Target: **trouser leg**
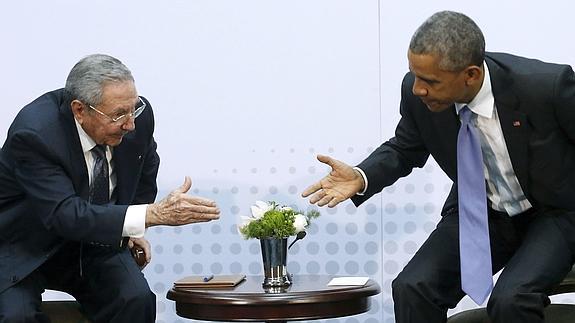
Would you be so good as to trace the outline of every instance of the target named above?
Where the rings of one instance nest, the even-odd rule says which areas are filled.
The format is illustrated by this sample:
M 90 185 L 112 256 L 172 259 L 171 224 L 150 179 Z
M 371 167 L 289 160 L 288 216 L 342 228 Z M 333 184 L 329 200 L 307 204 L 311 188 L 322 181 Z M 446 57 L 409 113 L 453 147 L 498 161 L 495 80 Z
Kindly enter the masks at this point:
M 50 288 L 66 291 L 75 297 L 82 307 L 86 315 L 94 322 L 113 322 L 122 323 L 126 322 L 151 323 L 155 321 L 156 309 L 155 296 L 149 287 L 147 281 L 127 249 L 121 250 L 114 248 L 103 247 L 83 244 L 81 255 L 72 255 L 72 259 L 78 256 L 82 258 L 80 271 L 79 259 L 74 262 L 74 269 L 67 271 L 71 274 L 62 277 L 60 273 L 68 261 L 56 259 L 43 268 L 46 276 L 51 278 Z M 78 248 L 73 248 L 69 253 L 59 253 L 60 258 L 64 258 Z
M 562 212 L 551 212 L 551 214 L 537 214 L 526 228 L 522 242 L 502 272 L 495 286 L 487 306 L 489 315 L 494 323 L 513 323 L 528 322 L 533 323 L 544 322 L 544 307 L 550 303 L 547 293 L 551 288 L 561 282 L 570 270 L 574 260 L 573 253 L 575 249 L 575 225 L 570 218 L 575 217 L 573 213 L 569 214 Z
M 416 323 L 423 322 L 434 323 L 445 322 L 447 309 L 455 306 L 464 295 L 460 288 L 458 244 L 458 226 L 457 215 L 448 215 L 441 220 L 437 227 L 405 267 L 392 284 L 392 291 L 394 303 L 395 317 L 397 323 Z
M 447 310 L 455 307 L 465 294 L 461 289 L 459 251 L 459 220 L 457 211 L 443 217 L 437 227 L 395 280 L 392 284 L 392 290 L 394 303 L 396 323 L 445 322 Z M 521 227 L 515 224 L 513 220 L 507 216 L 490 210 L 489 215 L 489 222 L 493 272 L 499 271 L 513 254 L 521 240 Z

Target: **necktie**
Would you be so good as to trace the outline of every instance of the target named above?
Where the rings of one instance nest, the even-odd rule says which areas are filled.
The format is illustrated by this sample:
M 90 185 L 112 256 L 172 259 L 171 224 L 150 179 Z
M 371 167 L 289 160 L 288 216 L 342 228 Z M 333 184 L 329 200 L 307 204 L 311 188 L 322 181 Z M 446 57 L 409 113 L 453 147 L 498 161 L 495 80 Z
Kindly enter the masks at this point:
M 109 195 L 109 183 L 108 164 L 106 156 L 106 146 L 102 145 L 96 145 L 91 151 L 93 157 L 95 162 L 94 163 L 92 182 L 90 188 L 90 202 L 93 204 L 106 204 L 110 202 Z
M 461 124 L 457 141 L 457 167 L 459 211 L 459 238 L 462 290 L 468 294 L 472 300 L 479 304 L 483 303 L 491 291 L 493 285 L 491 256 L 487 212 L 485 180 L 480 142 L 477 130 L 471 122 L 472 113 L 466 105 L 460 112 Z

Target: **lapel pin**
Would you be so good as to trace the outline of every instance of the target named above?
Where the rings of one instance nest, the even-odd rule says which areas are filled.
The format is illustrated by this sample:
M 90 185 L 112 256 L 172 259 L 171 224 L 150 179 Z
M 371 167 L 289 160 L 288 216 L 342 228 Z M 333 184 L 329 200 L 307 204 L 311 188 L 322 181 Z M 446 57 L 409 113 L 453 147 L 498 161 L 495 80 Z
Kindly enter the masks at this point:
M 513 126 L 516 127 L 520 127 L 521 125 L 520 121 L 513 121 Z

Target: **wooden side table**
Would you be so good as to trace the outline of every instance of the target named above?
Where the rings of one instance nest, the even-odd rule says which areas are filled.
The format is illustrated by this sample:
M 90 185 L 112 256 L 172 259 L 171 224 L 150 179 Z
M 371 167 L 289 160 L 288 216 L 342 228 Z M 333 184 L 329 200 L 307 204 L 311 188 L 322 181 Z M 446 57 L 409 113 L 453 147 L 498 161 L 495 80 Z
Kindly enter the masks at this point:
M 326 286 L 333 276 L 321 275 L 293 275 L 293 284 L 284 290 L 264 290 L 261 285 L 263 276 L 247 276 L 245 281 L 232 289 L 207 289 L 203 288 L 187 289 L 178 289 L 172 288 L 167 294 L 167 298 L 176 302 L 176 310 L 178 315 L 185 318 L 212 321 L 245 322 L 281 322 L 333 318 L 352 315 L 368 312 L 370 306 L 369 297 L 379 294 L 381 290 L 377 282 L 370 279 L 364 286 Z

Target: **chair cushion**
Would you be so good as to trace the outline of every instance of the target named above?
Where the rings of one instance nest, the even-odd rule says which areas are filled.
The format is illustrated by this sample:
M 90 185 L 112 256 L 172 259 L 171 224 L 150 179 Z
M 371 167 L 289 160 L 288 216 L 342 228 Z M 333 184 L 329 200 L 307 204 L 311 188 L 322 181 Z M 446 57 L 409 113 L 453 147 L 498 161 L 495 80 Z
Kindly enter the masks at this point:
M 49 317 L 52 322 L 71 323 L 88 323 L 90 322 L 82 312 L 81 307 L 76 301 L 70 300 L 72 301 L 43 301 L 41 306 L 44 313 Z
M 551 304 L 545 308 L 545 323 L 570 323 L 574 322 L 575 316 L 575 305 L 567 304 Z M 455 314 L 447 319 L 447 323 L 492 323 L 489 319 L 485 308 L 480 308 L 478 309 L 468 310 Z

